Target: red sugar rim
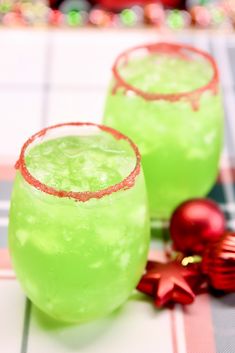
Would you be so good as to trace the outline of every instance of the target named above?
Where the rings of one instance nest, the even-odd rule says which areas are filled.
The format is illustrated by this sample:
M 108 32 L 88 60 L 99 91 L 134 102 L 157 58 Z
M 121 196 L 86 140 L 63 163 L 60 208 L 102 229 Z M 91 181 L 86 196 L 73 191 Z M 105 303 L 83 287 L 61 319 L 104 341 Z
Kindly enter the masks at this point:
M 40 131 L 35 134 L 28 139 L 24 144 L 21 150 L 19 159 L 16 163 L 15 168 L 19 170 L 26 181 L 31 185 L 37 189 L 41 191 L 54 196 L 61 197 L 72 198 L 78 201 L 85 202 L 93 198 L 97 198 L 98 199 L 117 191 L 121 190 L 125 190 L 130 188 L 134 185 L 136 176 L 140 173 L 140 168 L 141 156 L 137 147 L 128 137 L 116 130 L 106 126 L 93 123 L 88 123 L 72 122 L 70 123 L 64 123 L 51 126 Z M 129 175 L 120 182 L 107 188 L 92 192 L 93 191 L 76 192 L 70 191 L 58 190 L 45 184 L 41 182 L 32 175 L 27 168 L 25 160 L 25 153 L 28 146 L 32 143 L 38 138 L 45 136 L 48 131 L 65 126 L 93 126 L 98 128 L 112 135 L 115 139 L 119 140 L 122 139 L 127 141 L 133 150 L 135 154 L 136 158 L 136 164 L 134 168 Z
M 196 48 L 189 45 L 172 43 L 162 42 L 149 44 L 137 46 L 129 49 L 121 53 L 117 58 L 112 68 L 113 74 L 117 82 L 115 89 L 116 91 L 119 87 L 123 87 L 127 91 L 131 91 L 147 100 L 162 100 L 175 101 L 179 100 L 183 98 L 192 98 L 197 97 L 207 90 L 211 90 L 216 93 L 216 91 L 219 79 L 218 70 L 217 66 L 213 57 L 209 54 L 201 50 Z M 130 84 L 120 75 L 118 67 L 121 59 L 123 58 L 126 60 L 131 53 L 140 49 L 145 49 L 150 52 L 158 52 L 176 54 L 180 55 L 182 48 L 192 52 L 200 55 L 206 59 L 210 63 L 213 70 L 213 74 L 212 77 L 208 83 L 198 88 L 191 91 L 186 92 L 172 93 L 167 94 L 155 93 L 149 93 L 135 87 Z

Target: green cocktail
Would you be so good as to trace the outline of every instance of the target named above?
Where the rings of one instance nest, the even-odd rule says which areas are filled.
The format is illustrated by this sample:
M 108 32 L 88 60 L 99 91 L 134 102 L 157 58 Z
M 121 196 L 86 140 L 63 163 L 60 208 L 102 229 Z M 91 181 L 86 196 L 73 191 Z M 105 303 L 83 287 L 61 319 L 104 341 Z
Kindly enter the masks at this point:
M 145 266 L 149 242 L 149 219 L 145 186 L 143 175 L 140 165 L 140 157 L 136 146 L 127 138 L 113 129 L 92 124 L 72 123 L 59 125 L 41 131 L 26 142 L 22 149 L 20 158 L 17 164 L 17 172 L 11 201 L 9 235 L 9 245 L 15 271 L 27 296 L 43 311 L 56 319 L 69 322 L 82 322 L 98 318 L 114 310 L 126 300 L 136 286 Z
M 167 43 L 158 43 L 152 45 L 142 46 L 128 50 L 118 57 L 113 68 L 113 78 L 106 104 L 104 115 L 104 123 L 117 129 L 131 137 L 138 146 L 142 155 L 142 161 L 149 197 L 151 217 L 167 219 L 177 205 L 188 198 L 204 196 L 210 190 L 217 176 L 219 158 L 223 140 L 223 113 L 221 99 L 218 84 L 218 74 L 216 65 L 211 56 L 192 47 Z

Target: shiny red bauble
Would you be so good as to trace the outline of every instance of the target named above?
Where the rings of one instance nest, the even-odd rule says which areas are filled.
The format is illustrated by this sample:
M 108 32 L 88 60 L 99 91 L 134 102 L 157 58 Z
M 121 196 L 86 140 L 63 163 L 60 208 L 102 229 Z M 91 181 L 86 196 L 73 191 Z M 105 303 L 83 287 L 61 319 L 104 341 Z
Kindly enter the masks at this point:
M 208 277 L 209 284 L 215 289 L 220 290 L 227 292 L 235 292 L 235 232 L 226 232 L 218 241 L 210 245 L 204 254 L 202 262 L 202 270 Z
M 200 198 L 189 200 L 181 204 L 174 212 L 170 221 L 170 234 L 173 241 L 173 246 L 175 250 L 182 252 L 185 254 L 202 254 L 207 246 L 211 243 L 216 241 L 225 233 L 225 219 L 223 214 L 216 203 L 209 199 Z

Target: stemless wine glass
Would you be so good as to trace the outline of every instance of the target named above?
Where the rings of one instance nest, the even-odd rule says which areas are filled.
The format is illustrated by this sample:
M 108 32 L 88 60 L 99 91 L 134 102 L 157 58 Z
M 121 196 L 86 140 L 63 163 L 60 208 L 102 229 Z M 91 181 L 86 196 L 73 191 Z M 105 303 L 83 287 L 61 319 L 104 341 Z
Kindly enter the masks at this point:
M 145 265 L 149 242 L 149 219 L 145 184 L 140 162 L 140 155 L 136 146 L 131 140 L 114 129 L 90 123 L 67 123 L 53 126 L 36 133 L 24 144 L 18 161 L 16 165 L 17 171 L 11 200 L 9 234 L 9 245 L 14 268 L 18 278 L 27 296 L 43 311 L 56 319 L 69 322 L 82 322 L 92 320 L 111 312 L 125 301 L 137 284 Z
M 214 59 L 207 53 L 187 45 L 168 43 L 157 43 L 137 47 L 128 50 L 118 56 L 113 67 L 113 77 L 106 103 L 104 123 L 117 129 L 131 137 L 138 146 L 142 155 L 142 162 L 149 196 L 150 210 L 152 218 L 167 219 L 177 205 L 188 198 L 205 196 L 211 188 L 217 176 L 219 158 L 223 140 L 223 112 L 219 87 L 218 71 Z

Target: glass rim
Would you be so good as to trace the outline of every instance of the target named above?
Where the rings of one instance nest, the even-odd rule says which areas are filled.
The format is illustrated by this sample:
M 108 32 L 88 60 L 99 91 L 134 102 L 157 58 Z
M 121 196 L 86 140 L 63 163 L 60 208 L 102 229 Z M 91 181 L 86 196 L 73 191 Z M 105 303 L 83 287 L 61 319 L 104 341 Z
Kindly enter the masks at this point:
M 190 45 L 177 43 L 165 42 L 158 42 L 154 43 L 145 44 L 133 47 L 126 50 L 119 54 L 114 63 L 112 70 L 114 76 L 117 83 L 117 87 L 124 87 L 126 91 L 131 91 L 140 96 L 146 100 L 162 100 L 175 101 L 179 100 L 183 98 L 190 98 L 191 96 L 200 95 L 204 92 L 208 90 L 216 91 L 217 86 L 219 81 L 219 75 L 217 65 L 213 57 L 208 53 L 202 50 L 197 48 Z M 149 52 L 166 52 L 171 53 L 175 51 L 179 51 L 185 49 L 199 55 L 208 61 L 212 68 L 213 72 L 211 79 L 204 85 L 198 88 L 184 92 L 174 93 L 153 93 L 142 90 L 127 82 L 125 78 L 122 77 L 119 71 L 119 64 L 121 59 L 124 58 L 125 59 L 133 52 L 141 49 L 145 49 Z
M 137 146 L 130 138 L 118 131 L 112 128 L 105 125 L 88 122 L 71 122 L 67 123 L 62 123 L 50 126 L 43 129 L 39 131 L 30 137 L 26 141 L 22 146 L 19 158 L 15 164 L 15 168 L 18 169 L 21 174 L 26 182 L 38 190 L 56 197 L 73 199 L 81 202 L 85 202 L 93 198 L 99 199 L 103 197 L 111 194 L 118 191 L 122 190 L 126 190 L 134 186 L 136 177 L 139 175 L 141 166 L 141 156 L 139 150 Z M 118 183 L 103 189 L 95 191 L 83 191 L 79 192 L 71 191 L 59 190 L 47 185 L 36 178 L 30 173 L 26 165 L 25 157 L 25 153 L 28 147 L 35 141 L 39 138 L 45 137 L 48 131 L 62 127 L 66 127 L 67 126 L 91 126 L 96 127 L 101 130 L 112 135 L 116 140 L 123 140 L 127 141 L 134 152 L 136 158 L 136 162 L 134 167 L 130 173 Z

